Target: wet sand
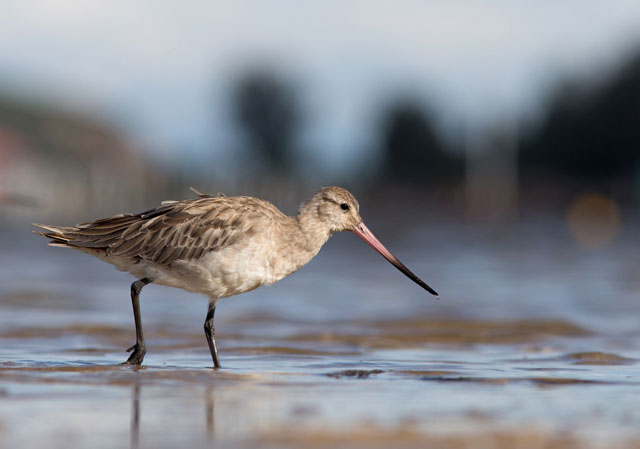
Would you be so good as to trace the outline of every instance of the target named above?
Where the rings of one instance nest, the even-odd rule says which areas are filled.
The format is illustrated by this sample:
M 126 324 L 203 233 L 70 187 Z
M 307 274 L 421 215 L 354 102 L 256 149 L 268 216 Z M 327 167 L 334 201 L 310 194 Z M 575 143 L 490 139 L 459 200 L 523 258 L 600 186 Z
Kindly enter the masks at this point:
M 566 322 L 508 322 L 412 319 L 370 323 L 368 335 L 334 332 L 268 338 L 257 341 L 220 332 L 223 370 L 213 370 L 201 335 L 150 327 L 147 338 L 150 353 L 144 366 L 138 368 L 119 365 L 126 355 L 122 350 L 133 330 L 106 325 L 24 328 L 0 333 L 1 346 L 23 356 L 0 362 L 0 433 L 3 447 L 79 447 L 208 447 L 212 442 L 228 447 L 254 447 L 259 443 L 268 447 L 526 447 L 639 447 L 637 399 L 640 388 L 637 359 L 613 353 L 565 351 L 588 334 L 584 329 Z
M 0 448 L 212 447 L 288 447 L 589 448 L 640 447 L 640 332 L 635 326 L 640 312 L 635 277 L 629 273 L 638 256 L 623 244 L 612 257 L 585 255 L 565 246 L 531 243 L 520 249 L 530 255 L 524 263 L 508 257 L 510 244 L 465 246 L 465 258 L 458 259 L 457 252 L 434 241 L 424 242 L 441 261 L 421 263 L 410 247 L 398 246 L 405 262 L 448 294 L 434 302 L 366 249 L 346 242 L 330 247 L 309 267 L 277 285 L 221 303 L 215 322 L 223 370 L 213 370 L 202 330 L 207 299 L 154 285 L 145 289 L 141 304 L 148 353 L 143 367 L 120 366 L 134 337 L 128 290 L 130 278 L 81 254 L 41 247 L 27 239 L 1 254 L 0 318 Z M 349 278 L 335 276 L 335 272 L 350 272 Z

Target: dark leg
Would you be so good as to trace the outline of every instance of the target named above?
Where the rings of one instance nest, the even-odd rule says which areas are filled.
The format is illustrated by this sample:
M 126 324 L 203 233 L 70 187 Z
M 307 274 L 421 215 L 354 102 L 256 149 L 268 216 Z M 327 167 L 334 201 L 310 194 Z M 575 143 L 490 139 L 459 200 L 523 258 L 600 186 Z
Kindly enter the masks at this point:
M 152 281 L 147 278 L 143 278 L 132 283 L 131 288 L 131 294 L 134 316 L 136 332 L 136 343 L 126 351 L 132 353 L 124 364 L 137 365 L 141 364 L 146 353 L 146 351 L 141 322 L 141 318 L 139 302 L 139 294 L 143 287 Z
M 217 302 L 217 298 L 210 298 L 209 303 L 207 315 L 204 324 L 204 329 L 214 366 L 215 369 L 220 368 L 220 364 L 217 351 L 214 335 L 214 316 Z

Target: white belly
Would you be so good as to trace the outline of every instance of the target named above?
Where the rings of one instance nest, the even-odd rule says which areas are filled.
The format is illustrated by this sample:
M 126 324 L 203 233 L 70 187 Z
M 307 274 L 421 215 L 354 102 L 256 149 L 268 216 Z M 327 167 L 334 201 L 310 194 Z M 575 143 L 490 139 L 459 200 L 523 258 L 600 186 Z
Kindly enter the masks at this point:
M 253 244 L 243 248 L 233 247 L 234 251 L 209 252 L 199 259 L 173 261 L 172 265 L 159 265 L 141 260 L 136 263 L 112 257 L 99 257 L 110 263 L 120 270 L 128 272 L 138 278 L 147 277 L 157 284 L 179 288 L 217 298 L 222 298 L 249 291 L 264 285 L 268 285 L 280 279 L 273 276 L 268 257 L 260 257 Z

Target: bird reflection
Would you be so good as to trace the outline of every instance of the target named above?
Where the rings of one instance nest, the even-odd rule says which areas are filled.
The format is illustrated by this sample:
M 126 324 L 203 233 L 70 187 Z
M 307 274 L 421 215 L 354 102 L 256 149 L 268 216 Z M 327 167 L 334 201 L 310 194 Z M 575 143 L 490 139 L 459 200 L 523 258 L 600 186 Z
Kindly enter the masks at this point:
M 207 439 L 212 440 L 214 436 L 214 410 L 213 389 L 208 385 L 205 392 L 206 410 L 206 421 Z
M 137 449 L 139 446 L 139 434 L 140 400 L 140 384 L 137 382 L 133 388 L 132 397 L 132 402 L 131 419 L 130 432 L 131 436 L 130 445 L 132 449 Z
M 140 444 L 140 412 L 141 414 L 140 399 L 141 385 L 137 382 L 132 389 L 131 413 L 130 426 L 130 445 L 131 449 L 138 449 Z M 204 393 L 205 405 L 205 417 L 206 439 L 209 440 L 214 440 L 214 400 L 213 389 L 211 386 L 207 386 Z

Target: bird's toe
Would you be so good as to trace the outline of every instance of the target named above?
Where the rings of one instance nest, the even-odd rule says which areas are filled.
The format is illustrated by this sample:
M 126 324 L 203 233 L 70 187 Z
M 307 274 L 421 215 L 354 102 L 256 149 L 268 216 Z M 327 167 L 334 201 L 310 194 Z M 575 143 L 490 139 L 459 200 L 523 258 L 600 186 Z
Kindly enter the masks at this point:
M 125 365 L 140 365 L 142 362 L 146 353 L 146 347 L 136 344 L 131 347 L 127 349 L 127 352 L 133 352 L 126 361 L 121 364 Z

